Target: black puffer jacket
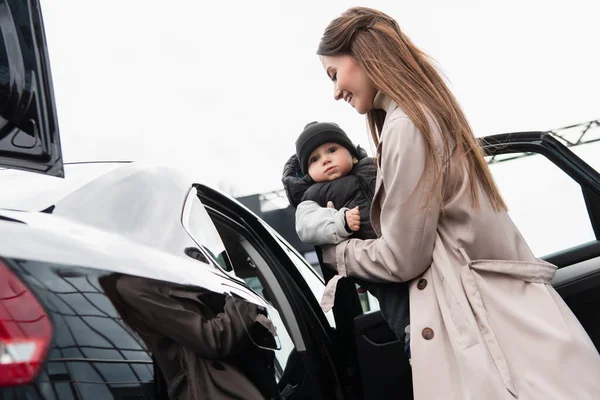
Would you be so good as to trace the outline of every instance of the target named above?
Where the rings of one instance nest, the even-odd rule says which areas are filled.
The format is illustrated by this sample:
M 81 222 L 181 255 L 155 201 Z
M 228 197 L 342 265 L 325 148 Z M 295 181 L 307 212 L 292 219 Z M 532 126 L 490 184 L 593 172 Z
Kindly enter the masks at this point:
M 359 207 L 361 222 L 360 230 L 354 233 L 351 238 L 370 239 L 377 237 L 370 223 L 370 206 L 372 202 L 376 180 L 377 168 L 372 158 L 368 157 L 365 151 L 358 145 L 357 150 L 360 159 L 348 175 L 329 182 L 314 182 L 308 174 L 302 178 L 298 161 L 294 154 L 285 165 L 282 181 L 287 195 L 291 205 L 296 208 L 301 201 L 311 200 L 317 202 L 320 206 L 326 207 L 328 201 L 332 201 L 336 209 Z
M 348 175 L 329 182 L 315 183 L 308 174 L 302 177 L 298 160 L 294 154 L 285 165 L 282 180 L 290 204 L 295 208 L 303 201 L 310 200 L 317 202 L 322 207 L 326 207 L 328 201 L 332 201 L 336 209 L 344 207 L 352 208 L 359 205 L 361 224 L 359 231 L 353 233 L 350 237 L 362 239 L 371 239 L 376 238 L 370 219 L 370 207 L 373 199 L 376 180 L 377 168 L 372 158 L 367 157 L 365 150 L 357 146 L 359 161 Z M 405 328 L 409 322 L 409 312 L 408 283 L 370 283 L 354 280 L 370 291 L 379 301 L 382 314 L 398 338 L 403 341 L 405 334 Z

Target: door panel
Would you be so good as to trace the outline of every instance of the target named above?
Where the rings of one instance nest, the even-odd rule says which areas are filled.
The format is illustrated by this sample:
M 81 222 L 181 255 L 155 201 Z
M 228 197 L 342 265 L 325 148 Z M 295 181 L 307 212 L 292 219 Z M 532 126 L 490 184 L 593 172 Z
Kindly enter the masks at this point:
M 482 139 L 483 148 L 491 158 L 491 169 L 508 204 L 509 209 L 519 228 L 537 256 L 550 262 L 559 268 L 552 284 L 577 317 L 590 336 L 597 348 L 600 348 L 600 174 L 549 134 L 540 132 L 526 132 L 494 136 Z M 530 187 L 520 191 L 526 198 L 519 200 L 519 190 L 513 195 L 513 204 L 503 191 L 503 182 L 498 180 L 496 163 L 501 157 L 512 159 L 502 168 L 514 170 L 512 180 L 505 185 L 510 189 L 521 184 Z M 529 227 L 519 226 L 518 216 L 512 214 L 520 212 Z M 551 254 L 539 254 L 540 249 L 551 249 Z M 532 222 L 536 214 L 542 216 Z M 574 199 L 578 201 L 563 201 L 567 198 Z M 561 175 L 549 176 L 557 171 Z M 539 235 L 532 238 L 528 234 Z M 540 190 L 532 189 L 536 185 Z
M 582 262 L 600 257 L 600 241 L 592 241 L 572 248 L 541 257 L 543 259 L 557 266 L 559 270 Z M 562 270 L 560 274 L 556 275 L 562 275 L 566 273 Z
M 285 399 L 350 399 L 354 398 L 340 383 L 339 372 L 343 371 L 336 363 L 337 354 L 327 334 L 330 327 L 316 300 L 302 275 L 277 238 L 270 234 L 261 221 L 248 210 L 219 193 L 205 186 L 197 185 L 199 197 L 206 208 L 221 236 L 233 268 L 234 273 L 245 280 L 277 308 L 285 324 L 289 337 L 293 340 L 289 354 L 280 358 L 288 363 L 280 362 L 280 371 L 277 377 L 279 391 Z
M 588 259 L 563 268 L 559 269 L 552 283 L 558 292 L 582 324 L 590 336 L 596 347 L 600 352 L 600 254 L 597 254 L 595 258 Z
M 383 317 L 380 311 L 361 315 L 354 318 L 354 330 L 363 390 L 365 399 L 390 399 L 390 392 L 395 394 L 395 399 L 405 400 L 412 399 L 412 375 L 407 356 L 404 350 L 404 344 L 398 340 Z

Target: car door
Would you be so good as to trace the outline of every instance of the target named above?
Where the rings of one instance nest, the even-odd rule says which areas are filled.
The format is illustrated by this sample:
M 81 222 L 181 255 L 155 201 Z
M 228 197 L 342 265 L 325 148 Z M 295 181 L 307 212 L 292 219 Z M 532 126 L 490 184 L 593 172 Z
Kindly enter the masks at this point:
M 535 255 L 554 264 L 559 268 L 552 284 L 583 325 L 598 349 L 600 349 L 600 174 L 583 159 L 574 153 L 575 150 L 590 162 L 596 162 L 600 142 L 586 144 L 579 148 L 569 149 L 550 133 L 540 132 L 524 132 L 491 136 L 483 139 L 483 148 L 487 152 L 491 170 L 509 208 L 509 212 Z
M 347 374 L 339 360 L 345 350 L 335 345 L 332 336 L 333 332 L 329 321 L 319 306 L 313 290 L 322 292 L 324 283 L 316 273 L 298 268 L 291 255 L 292 250 L 281 239 L 277 237 L 251 212 L 235 201 L 203 185 L 197 185 L 199 198 L 211 217 L 225 245 L 228 260 L 223 264 L 232 266 L 232 273 L 241 278 L 267 301 L 272 303 L 282 317 L 282 335 L 290 350 L 278 358 L 282 360 L 279 364 L 278 387 L 284 399 L 355 399 L 352 383 L 346 378 Z
M 21 169 L 60 177 L 64 177 L 61 148 L 47 47 L 39 2 L 35 0 L 0 0 L 0 166 Z

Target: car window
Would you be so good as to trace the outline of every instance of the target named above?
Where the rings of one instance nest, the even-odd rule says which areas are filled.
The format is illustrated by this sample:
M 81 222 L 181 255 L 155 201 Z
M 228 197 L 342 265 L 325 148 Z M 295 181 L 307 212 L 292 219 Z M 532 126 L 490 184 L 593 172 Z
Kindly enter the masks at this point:
M 233 267 L 224 246 L 220 236 L 206 210 L 198 198 L 196 189 L 192 187 L 185 202 L 182 217 L 182 224 L 188 233 L 196 243 L 200 247 L 205 251 L 218 263 L 220 267 L 229 272 L 233 271 Z
M 536 154 L 514 158 L 520 154 L 508 154 L 496 157 L 496 162 L 490 163 L 490 168 L 497 184 L 508 206 L 510 215 L 536 256 L 541 257 L 595 240 L 595 237 L 580 185 L 544 156 Z
M 298 337 L 292 338 L 292 329 L 299 335 L 299 329 L 284 292 L 273 273 L 270 264 L 261 254 L 260 250 L 253 241 L 251 234 L 233 222 L 223 218 L 214 217 L 213 219 L 226 249 L 227 256 L 230 261 L 236 276 L 244 280 L 247 286 L 251 288 L 266 301 L 270 303 L 280 313 L 269 316 L 276 327 L 281 348 L 275 352 L 276 362 L 276 379 L 281 389 L 291 391 L 293 387 L 300 385 L 304 378 L 305 367 L 296 350 Z

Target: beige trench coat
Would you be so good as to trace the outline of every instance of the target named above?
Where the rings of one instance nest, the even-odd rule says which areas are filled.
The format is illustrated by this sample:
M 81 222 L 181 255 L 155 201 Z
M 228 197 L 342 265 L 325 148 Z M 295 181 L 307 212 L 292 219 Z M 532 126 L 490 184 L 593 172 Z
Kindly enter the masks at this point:
M 424 400 L 566 399 L 573 400 L 600 399 L 600 356 L 579 322 L 549 283 L 555 273 L 556 267 L 535 257 L 507 213 L 494 211 L 486 197 L 481 193 L 479 210 L 473 208 L 467 177 L 452 155 L 441 184 L 456 188 L 446 198 L 436 195 L 425 210 L 419 193 L 411 195 L 424 169 L 424 140 L 420 132 L 401 109 L 386 95 L 379 92 L 375 99 L 375 106 L 387 111 L 378 151 L 380 157 L 376 190 L 371 212 L 372 223 L 379 238 L 365 241 L 353 239 L 324 248 L 324 262 L 337 267 L 338 273 L 376 282 L 413 280 L 410 285 L 411 349 L 415 400 Z M 429 120 L 437 139 L 441 138 L 437 125 Z

